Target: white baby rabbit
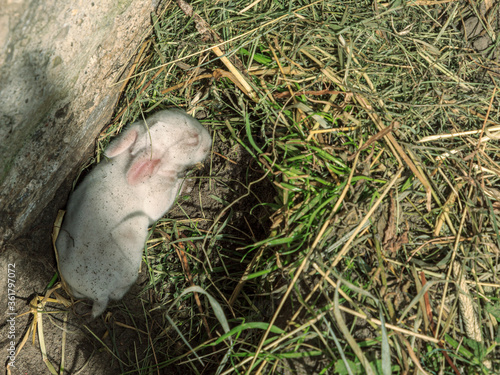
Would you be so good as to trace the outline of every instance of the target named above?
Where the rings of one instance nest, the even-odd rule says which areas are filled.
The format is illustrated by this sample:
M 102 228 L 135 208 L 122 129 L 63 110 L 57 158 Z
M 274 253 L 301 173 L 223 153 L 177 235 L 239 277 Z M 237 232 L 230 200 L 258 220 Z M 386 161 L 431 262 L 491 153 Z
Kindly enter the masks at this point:
M 168 110 L 158 112 L 144 121 L 134 123 L 106 148 L 105 154 L 109 159 L 98 164 L 71 195 L 68 202 L 67 210 L 56 245 L 61 275 L 75 297 L 93 299 L 92 317 L 96 317 L 104 311 L 110 299 L 115 300 L 121 299 L 135 281 L 140 267 L 142 252 L 148 231 L 148 227 L 165 214 L 174 202 L 183 180 L 180 175 L 186 168 L 204 160 L 210 150 L 211 140 L 209 133 L 198 121 L 180 110 Z

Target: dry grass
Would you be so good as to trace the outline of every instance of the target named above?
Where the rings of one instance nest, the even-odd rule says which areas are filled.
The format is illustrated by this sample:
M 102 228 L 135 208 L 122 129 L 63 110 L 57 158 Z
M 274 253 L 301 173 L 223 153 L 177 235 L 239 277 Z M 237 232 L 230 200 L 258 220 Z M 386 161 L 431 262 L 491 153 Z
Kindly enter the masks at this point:
M 147 254 L 150 281 L 144 298 L 156 312 L 175 307 L 170 317 L 178 331 L 148 332 L 149 349 L 131 358 L 123 373 L 154 373 L 172 363 L 191 373 L 246 374 L 388 374 L 392 373 L 489 374 L 500 373 L 499 349 L 499 204 L 498 128 L 500 121 L 498 92 L 500 67 L 494 46 L 480 54 L 471 47 L 481 36 L 498 36 L 498 4 L 486 1 L 487 14 L 479 3 L 448 1 L 379 2 L 285 1 L 194 1 L 191 8 L 179 0 L 155 18 L 153 31 L 138 53 L 112 127 L 103 136 L 104 141 L 118 126 L 160 108 L 181 107 L 198 117 L 213 134 L 214 152 L 199 180 L 201 209 L 198 213 L 184 209 L 184 220 L 163 219 L 152 229 Z M 204 296 L 175 298 L 191 284 L 202 287 L 221 303 L 231 330 L 225 334 Z M 464 33 L 462 28 L 478 14 L 484 26 L 483 34 Z M 194 347 L 197 357 L 185 344 L 179 344 L 179 334 Z

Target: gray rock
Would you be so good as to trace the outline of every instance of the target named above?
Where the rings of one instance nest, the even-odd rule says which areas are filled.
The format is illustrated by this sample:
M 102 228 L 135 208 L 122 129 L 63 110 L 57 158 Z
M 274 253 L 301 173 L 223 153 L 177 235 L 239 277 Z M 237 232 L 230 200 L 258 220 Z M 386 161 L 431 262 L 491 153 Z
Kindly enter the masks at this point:
M 154 4 L 151 0 L 109 0 L 82 2 L 63 0 L 0 0 L 0 244 L 23 233 L 52 199 L 57 189 L 82 160 L 84 156 L 94 145 L 96 137 L 110 118 L 119 95 L 120 85 L 114 85 L 129 65 L 130 60 L 150 25 L 150 17 Z
M 469 44 L 477 51 L 485 55 L 494 60 L 499 61 L 500 57 L 498 50 L 494 45 L 495 43 L 490 36 L 497 35 L 497 38 L 500 30 L 500 9 L 496 7 L 487 8 L 483 1 L 478 8 L 481 15 L 482 21 L 476 16 L 471 16 L 464 21 L 464 33 Z M 487 29 L 483 28 L 486 24 Z

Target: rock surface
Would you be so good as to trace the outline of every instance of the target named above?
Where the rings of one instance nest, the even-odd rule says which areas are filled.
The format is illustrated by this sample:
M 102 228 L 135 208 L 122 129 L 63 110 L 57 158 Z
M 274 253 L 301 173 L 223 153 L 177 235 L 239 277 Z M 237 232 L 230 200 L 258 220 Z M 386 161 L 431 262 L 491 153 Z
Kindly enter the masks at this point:
M 58 188 L 77 167 L 86 153 L 94 146 L 97 135 L 109 120 L 120 92 L 121 84 L 115 84 L 129 67 L 129 63 L 142 39 L 147 35 L 150 25 L 150 15 L 156 5 L 150 0 L 57 1 L 13 0 L 0 0 L 0 245 L 26 231 L 54 196 Z

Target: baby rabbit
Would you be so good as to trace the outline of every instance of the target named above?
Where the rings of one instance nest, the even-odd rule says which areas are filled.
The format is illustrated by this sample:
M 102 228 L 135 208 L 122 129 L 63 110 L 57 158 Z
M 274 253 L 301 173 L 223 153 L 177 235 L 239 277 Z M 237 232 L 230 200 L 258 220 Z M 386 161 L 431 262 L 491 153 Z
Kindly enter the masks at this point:
M 135 281 L 141 264 L 142 252 L 148 233 L 148 227 L 165 214 L 173 204 L 183 181 L 180 175 L 185 169 L 205 159 L 211 147 L 211 138 L 207 130 L 195 119 L 180 110 L 165 110 L 150 116 L 147 120 L 134 123 L 106 148 L 105 155 L 110 159 L 103 161 L 95 167 L 71 195 L 68 202 L 67 210 L 56 245 L 61 275 L 75 297 L 93 299 L 92 317 L 97 317 L 104 311 L 110 299 L 115 300 L 121 299 Z

